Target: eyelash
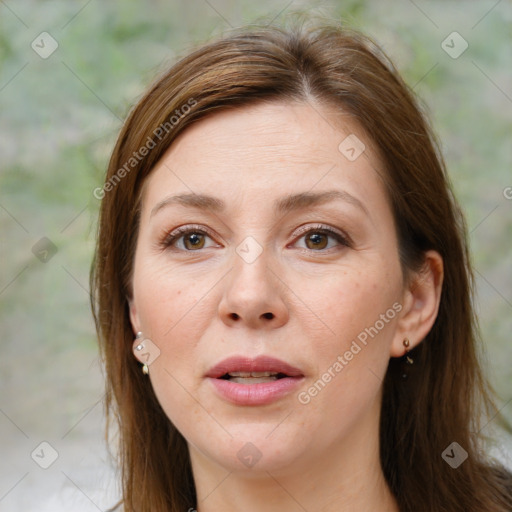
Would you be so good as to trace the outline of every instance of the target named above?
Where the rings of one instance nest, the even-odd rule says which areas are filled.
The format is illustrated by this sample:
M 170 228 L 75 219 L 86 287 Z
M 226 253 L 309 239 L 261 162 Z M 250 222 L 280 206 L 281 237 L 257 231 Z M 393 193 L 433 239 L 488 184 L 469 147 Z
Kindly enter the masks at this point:
M 161 243 L 162 248 L 167 249 L 171 248 L 174 243 L 188 234 L 193 233 L 205 235 L 213 239 L 214 237 L 210 231 L 198 225 L 181 226 L 165 236 Z M 314 226 L 309 226 L 299 229 L 299 239 L 310 233 L 320 233 L 332 237 L 342 246 L 351 247 L 352 243 L 349 236 L 335 230 L 327 226 L 321 224 Z M 333 248 L 317 250 L 301 248 L 303 251 L 317 253 L 325 252 Z M 173 248 L 177 251 L 188 252 L 192 253 L 201 251 L 201 249 L 195 250 L 179 249 Z

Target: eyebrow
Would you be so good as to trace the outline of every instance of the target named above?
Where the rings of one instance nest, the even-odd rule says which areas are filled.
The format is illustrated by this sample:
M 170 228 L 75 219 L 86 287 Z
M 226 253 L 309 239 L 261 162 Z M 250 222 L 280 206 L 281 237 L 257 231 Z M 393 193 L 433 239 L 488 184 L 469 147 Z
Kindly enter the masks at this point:
M 276 214 L 284 214 L 289 212 L 323 204 L 335 200 L 339 200 L 350 203 L 369 215 L 368 211 L 362 202 L 354 196 L 345 191 L 339 190 L 330 190 L 321 192 L 305 192 L 287 195 L 275 201 L 274 206 L 274 210 Z M 150 216 L 151 217 L 161 210 L 171 205 L 176 204 L 199 209 L 208 210 L 215 212 L 221 212 L 226 209 L 226 205 L 224 201 L 209 195 L 192 193 L 184 193 L 167 197 L 158 203 L 152 210 Z

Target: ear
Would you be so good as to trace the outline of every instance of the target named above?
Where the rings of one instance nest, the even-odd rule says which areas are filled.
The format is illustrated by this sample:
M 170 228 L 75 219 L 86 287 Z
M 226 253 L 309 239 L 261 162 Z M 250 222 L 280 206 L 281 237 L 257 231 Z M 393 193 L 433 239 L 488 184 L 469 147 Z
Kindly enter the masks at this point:
M 139 318 L 137 309 L 133 298 L 127 297 L 127 299 L 129 307 L 129 311 L 130 319 L 132 327 L 134 334 L 134 336 L 139 332 L 142 330 L 141 327 L 141 323 Z
M 401 357 L 406 352 L 402 341 L 407 337 L 410 342 L 410 350 L 418 345 L 426 336 L 432 328 L 438 313 L 444 275 L 442 256 L 436 251 L 431 250 L 426 252 L 423 266 L 420 270 L 412 275 L 403 292 L 402 309 L 391 348 L 391 357 Z
M 143 339 L 143 337 L 137 339 L 137 333 L 141 332 L 141 326 L 140 321 L 134 299 L 127 297 L 129 308 L 130 319 L 133 331 L 134 331 L 134 339 L 132 345 L 132 352 L 136 359 L 145 365 L 148 361 L 146 357 L 144 357 L 148 355 L 148 350 L 145 354 L 142 351 L 145 347 L 147 340 Z

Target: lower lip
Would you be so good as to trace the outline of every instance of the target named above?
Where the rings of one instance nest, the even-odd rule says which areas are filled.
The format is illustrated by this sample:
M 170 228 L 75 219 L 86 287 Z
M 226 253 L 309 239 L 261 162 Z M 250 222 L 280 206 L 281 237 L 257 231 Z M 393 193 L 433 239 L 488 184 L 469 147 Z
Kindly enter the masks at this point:
M 266 405 L 275 402 L 297 388 L 305 377 L 287 377 L 266 383 L 248 384 L 235 383 L 225 379 L 212 378 L 208 378 L 219 395 L 226 400 L 237 405 Z

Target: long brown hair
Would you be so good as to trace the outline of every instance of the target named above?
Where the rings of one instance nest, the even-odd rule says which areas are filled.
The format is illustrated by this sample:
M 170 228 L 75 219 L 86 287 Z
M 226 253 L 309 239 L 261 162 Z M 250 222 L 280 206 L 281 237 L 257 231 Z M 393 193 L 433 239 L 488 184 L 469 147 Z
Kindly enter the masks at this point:
M 384 383 L 380 430 L 381 464 L 388 483 L 402 511 L 427 512 L 503 512 L 512 510 L 510 475 L 495 462 L 484 458 L 480 427 L 481 416 L 491 411 L 490 389 L 479 367 L 476 323 L 472 307 L 473 278 L 469 261 L 464 219 L 451 192 L 445 166 L 432 133 L 414 97 L 386 56 L 370 39 L 357 32 L 336 26 L 299 24 L 289 29 L 272 27 L 243 29 L 207 44 L 182 59 L 153 84 L 127 117 L 110 159 L 105 185 L 94 194 L 102 198 L 96 254 L 91 273 L 92 305 L 107 376 L 106 412 L 117 420 L 124 507 L 127 511 L 180 512 L 196 506 L 196 495 L 186 442 L 164 413 L 132 353 L 133 334 L 128 311 L 142 187 L 152 168 L 177 136 L 195 121 L 222 110 L 240 107 L 260 101 L 313 100 L 353 116 L 378 149 L 386 169 L 385 180 L 397 228 L 401 262 L 405 274 L 420 267 L 425 250 L 437 250 L 443 258 L 445 277 L 438 316 L 430 333 L 413 352 L 415 365 L 405 385 L 400 374 L 399 360 L 391 359 Z M 456 470 L 442 458 L 442 453 L 452 442 L 457 442 L 469 456 Z

